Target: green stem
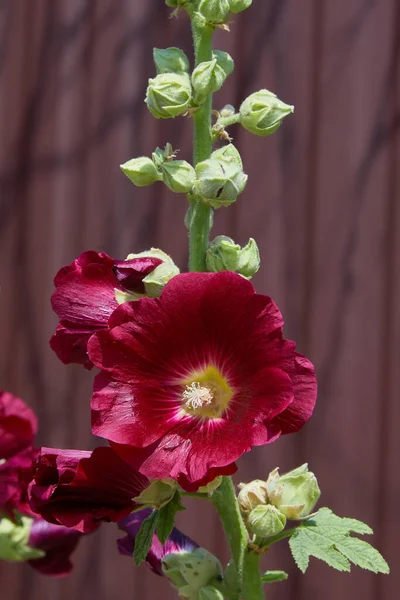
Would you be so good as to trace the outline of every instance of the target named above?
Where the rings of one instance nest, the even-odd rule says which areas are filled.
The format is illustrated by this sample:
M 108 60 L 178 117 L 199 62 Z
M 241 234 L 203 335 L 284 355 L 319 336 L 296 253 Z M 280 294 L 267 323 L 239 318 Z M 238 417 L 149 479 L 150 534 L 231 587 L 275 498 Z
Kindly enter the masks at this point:
M 216 125 L 220 125 L 224 128 L 237 123 L 240 121 L 240 112 L 235 114 L 228 117 L 219 117 L 217 120 Z
M 204 203 L 202 199 L 197 197 L 192 197 L 189 224 L 189 270 L 199 272 L 206 271 L 205 256 L 209 241 L 209 234 L 211 227 L 212 211 L 211 207 Z M 193 113 L 194 131 L 194 148 L 193 157 L 194 165 L 209 158 L 212 152 L 211 122 L 212 94 L 209 94 L 200 108 Z M 200 63 L 212 59 L 212 42 L 213 28 L 197 22 L 195 12 L 192 16 L 192 29 L 195 52 L 195 60 L 196 66 Z
M 259 600 L 264 599 L 259 568 L 259 555 L 248 550 L 248 534 L 242 518 L 240 512 L 233 483 L 231 477 L 223 477 L 222 483 L 212 495 L 211 500 L 216 508 L 223 525 L 228 542 L 237 570 L 241 589 L 244 600 Z

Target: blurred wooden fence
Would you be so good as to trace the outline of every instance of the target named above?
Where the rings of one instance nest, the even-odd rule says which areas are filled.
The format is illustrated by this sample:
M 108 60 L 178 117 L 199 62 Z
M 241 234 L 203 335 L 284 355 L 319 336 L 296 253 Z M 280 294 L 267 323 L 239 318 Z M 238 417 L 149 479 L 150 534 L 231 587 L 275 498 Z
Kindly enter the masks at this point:
M 307 460 L 318 475 L 323 491 L 323 502 L 342 515 L 356 516 L 375 526 L 375 541 L 393 567 L 393 576 L 379 577 L 355 570 L 351 575 L 336 573 L 314 561 L 305 577 L 298 575 L 285 545 L 273 552 L 265 564 L 289 570 L 289 583 L 268 588 L 269 600 L 350 600 L 356 595 L 364 600 L 393 600 L 400 585 L 397 540 L 400 535 L 400 213 L 399 90 L 400 0 L 254 0 L 252 9 L 231 21 L 231 34 L 217 32 L 218 47 L 228 50 L 236 60 L 235 74 L 214 101 L 217 108 L 229 101 L 237 107 L 247 94 L 265 86 L 296 107 L 296 112 L 271 139 L 256 138 L 239 128 L 231 129 L 250 177 L 247 190 L 232 209 L 218 211 L 214 232 L 228 234 L 243 244 L 250 235 L 258 240 L 263 259 L 261 271 L 253 280 L 259 291 L 270 294 L 281 305 L 286 321 L 286 335 L 298 341 L 299 349 L 315 360 L 321 389 L 315 416 L 302 433 L 253 452 L 240 460 L 240 478 L 244 480 L 265 475 L 278 464 L 284 471 Z M 150 118 L 143 101 L 147 77 L 153 73 L 152 48 L 178 45 L 191 52 L 188 24 L 183 15 L 170 21 L 163 0 L 0 0 L 0 252 L 1 386 L 20 395 L 36 409 L 42 421 L 39 442 L 60 447 L 91 447 L 89 404 L 92 374 L 79 368 L 61 366 L 47 345 L 56 321 L 49 304 L 54 273 L 86 248 L 104 250 L 117 257 L 158 245 L 171 254 L 183 269 L 187 260 L 187 239 L 182 223 L 186 203 L 159 185 L 137 191 L 120 173 L 118 164 L 170 141 L 184 159 L 190 158 L 191 126 L 186 118 L 164 123 Z M 84 541 L 76 555 L 74 573 L 64 581 L 47 580 L 22 565 L 0 566 L 0 598 L 6 600 L 145 600 L 176 597 L 167 582 L 117 555 L 115 527 L 107 526 Z M 225 542 L 212 509 L 195 504 L 179 518 L 182 528 L 198 541 L 226 559 Z

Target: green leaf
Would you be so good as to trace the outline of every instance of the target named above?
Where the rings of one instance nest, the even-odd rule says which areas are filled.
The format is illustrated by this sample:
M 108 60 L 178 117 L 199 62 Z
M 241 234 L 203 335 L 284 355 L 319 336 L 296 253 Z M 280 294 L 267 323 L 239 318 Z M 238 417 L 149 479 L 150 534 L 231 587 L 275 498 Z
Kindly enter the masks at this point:
M 153 510 L 150 516 L 144 520 L 137 536 L 136 537 L 134 551 L 133 555 L 135 564 L 138 566 L 144 561 L 150 549 L 152 542 L 152 538 L 156 528 L 159 515 L 159 511 Z
M 268 583 L 284 581 L 288 579 L 288 575 L 286 572 L 277 570 L 278 571 L 266 571 L 262 577 L 261 576 L 261 581 L 264 583 Z
M 371 528 L 358 520 L 338 517 L 329 508 L 321 508 L 315 515 L 301 523 L 290 538 L 289 544 L 296 564 L 303 573 L 306 571 L 311 556 L 322 560 L 335 569 L 342 571 L 350 571 L 351 563 L 375 573 L 389 573 L 389 567 L 379 552 L 368 543 L 357 538 L 349 536 L 351 533 L 366 534 L 372 534 Z
M 176 513 L 186 508 L 182 506 L 180 499 L 180 495 L 177 490 L 170 502 L 160 509 L 156 525 L 156 529 L 157 537 L 163 545 L 167 540 L 173 529 L 175 521 L 175 517 Z

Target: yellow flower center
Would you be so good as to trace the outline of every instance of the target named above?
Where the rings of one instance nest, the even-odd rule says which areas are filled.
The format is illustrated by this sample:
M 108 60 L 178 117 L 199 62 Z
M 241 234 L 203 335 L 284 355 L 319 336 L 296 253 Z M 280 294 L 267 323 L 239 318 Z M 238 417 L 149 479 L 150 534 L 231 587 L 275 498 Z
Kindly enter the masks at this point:
M 230 401 L 233 395 L 233 390 L 219 370 L 211 365 L 203 370 L 194 372 L 186 379 L 181 382 L 185 387 L 182 395 L 183 403 L 182 407 L 185 412 L 195 416 L 199 416 L 203 418 L 219 418 L 227 408 Z

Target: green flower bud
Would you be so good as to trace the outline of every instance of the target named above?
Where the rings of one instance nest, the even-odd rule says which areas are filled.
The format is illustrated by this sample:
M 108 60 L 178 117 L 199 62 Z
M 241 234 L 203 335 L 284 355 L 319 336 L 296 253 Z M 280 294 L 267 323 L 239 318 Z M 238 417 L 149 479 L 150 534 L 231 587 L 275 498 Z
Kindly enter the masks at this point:
M 7 518 L 0 519 L 0 560 L 18 562 L 40 558 L 46 554 L 42 550 L 31 548 L 28 545 L 30 535 L 31 527 L 33 520 L 22 515 L 15 523 Z
M 258 270 L 260 265 L 260 258 L 258 248 L 254 239 L 250 238 L 249 242 L 242 248 L 230 238 L 226 236 L 217 236 L 210 245 L 206 254 L 206 260 L 207 270 L 211 272 L 217 272 L 226 270 L 235 272 L 240 274 L 247 278 L 251 278 Z
M 213 60 L 200 63 L 194 70 L 192 74 L 192 85 L 196 93 L 200 96 L 204 96 L 210 93 L 215 92 L 221 88 L 227 76 L 223 68 L 217 64 L 217 60 L 215 57 Z
M 188 73 L 190 68 L 189 61 L 185 53 L 180 49 L 175 47 L 171 47 L 166 49 L 153 48 L 153 56 L 156 67 L 157 74 L 168 73 Z
M 191 191 L 195 177 L 195 170 L 189 163 L 183 160 L 176 160 L 174 161 L 167 161 L 162 164 L 161 167 L 163 175 L 163 180 L 167 187 L 174 192 L 181 193 L 187 193 Z
M 232 162 L 230 164 L 213 159 L 209 159 L 200 163 L 196 166 L 196 179 L 194 183 L 193 190 L 194 194 L 200 196 L 215 209 L 224 206 L 228 206 L 236 201 L 237 197 L 244 189 L 248 178 L 238 166 Z
M 247 517 L 253 509 L 260 505 L 265 505 L 268 503 L 268 499 L 266 486 L 266 482 L 259 480 L 255 480 L 247 484 L 242 483 L 238 486 L 240 490 L 238 497 L 239 508 L 243 516 Z
M 249 530 L 256 535 L 263 538 L 273 536 L 281 532 L 285 528 L 286 522 L 286 517 L 274 506 L 270 504 L 265 505 L 260 505 L 254 508 L 248 516 L 247 523 Z
M 220 161 L 228 168 L 235 165 L 242 170 L 243 166 L 240 154 L 236 148 L 233 144 L 229 144 L 224 146 L 217 150 L 212 153 L 211 158 Z
M 159 510 L 171 501 L 175 494 L 177 486 L 177 482 L 171 478 L 166 479 L 156 480 L 151 482 L 149 486 L 133 499 L 138 504 Z
M 204 16 L 208 23 L 219 23 L 224 22 L 230 9 L 230 0 L 201 0 L 199 8 L 199 12 Z
M 279 100 L 275 94 L 266 90 L 260 90 L 247 98 L 242 104 L 240 108 L 240 122 L 244 128 L 255 135 L 266 136 L 276 131 L 286 116 L 294 112 L 294 107 L 286 104 Z
M 226 77 L 232 73 L 234 69 L 234 62 L 231 56 L 226 52 L 218 50 L 213 50 L 213 58 L 217 60 L 217 65 L 222 68 L 225 73 Z
M 252 3 L 252 0 L 230 0 L 230 11 L 233 13 L 239 13 L 250 7 Z
M 210 586 L 206 586 L 202 588 L 201 587 L 199 594 L 199 600 L 224 600 L 224 597 L 222 593 L 214 587 Z
M 267 490 L 270 503 L 279 509 L 288 519 L 297 520 L 308 516 L 312 511 L 320 496 L 320 491 L 317 480 L 314 474 L 308 471 L 308 464 L 303 464 L 302 466 L 281 476 L 279 475 L 278 468 L 271 472 L 267 481 Z
M 187 74 L 167 73 L 157 75 L 154 79 L 149 80 L 145 101 L 152 114 L 157 118 L 172 118 L 185 113 L 189 109 L 192 93 L 190 79 Z
M 227 104 L 219 111 L 220 115 L 221 118 L 225 118 L 230 117 L 236 114 L 236 110 L 235 109 L 232 105 L 228 104 Z
M 150 185 L 161 178 L 158 172 L 156 167 L 151 159 L 147 157 L 139 157 L 128 161 L 122 165 L 120 167 L 123 172 L 130 180 L 133 184 L 139 187 Z
M 163 262 L 159 265 L 150 273 L 143 278 L 143 282 L 147 297 L 155 298 L 160 296 L 163 288 L 171 278 L 180 273 L 180 271 L 173 261 L 170 256 L 165 253 L 161 250 L 156 248 L 151 248 L 150 250 L 135 254 L 129 254 L 126 260 L 130 260 L 135 258 L 148 257 L 153 257 L 160 258 Z M 140 299 L 144 295 L 126 293 L 115 288 L 115 296 L 118 303 L 121 304 L 127 301 Z
M 162 560 L 162 568 L 164 573 L 172 582 L 178 591 L 179 595 L 190 598 L 199 598 L 198 594 L 201 589 L 209 584 L 214 579 L 221 576 L 222 571 L 221 566 L 217 558 L 205 549 L 201 548 L 196 548 L 191 552 L 169 553 Z

